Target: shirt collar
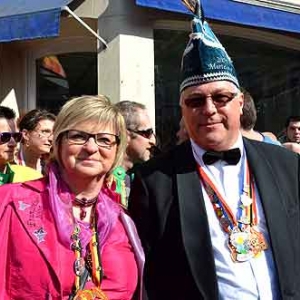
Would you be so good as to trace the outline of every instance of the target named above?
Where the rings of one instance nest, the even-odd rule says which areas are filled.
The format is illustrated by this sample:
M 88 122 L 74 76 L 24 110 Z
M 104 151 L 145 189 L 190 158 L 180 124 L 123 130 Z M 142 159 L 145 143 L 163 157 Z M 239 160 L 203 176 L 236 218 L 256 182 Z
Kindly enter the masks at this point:
M 196 161 L 200 166 L 204 166 L 205 165 L 202 158 L 203 154 L 208 150 L 205 150 L 198 145 L 197 146 L 196 142 L 191 139 L 191 143 L 194 157 Z M 240 133 L 236 141 L 228 150 L 235 148 L 239 148 L 241 153 L 241 158 L 243 158 L 244 154 L 244 148 L 243 139 L 241 133 Z

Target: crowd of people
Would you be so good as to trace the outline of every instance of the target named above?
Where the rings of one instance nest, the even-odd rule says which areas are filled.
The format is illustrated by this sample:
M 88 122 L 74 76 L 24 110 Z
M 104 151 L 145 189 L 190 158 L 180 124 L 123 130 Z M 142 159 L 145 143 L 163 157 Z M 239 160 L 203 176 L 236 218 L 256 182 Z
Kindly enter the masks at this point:
M 0 105 L 0 230 L 1 244 L 0 267 L 0 299 L 91 300 L 184 300 L 189 299 L 202 300 L 255 300 L 300 300 L 300 199 L 299 190 L 300 116 L 290 116 L 286 123 L 286 139 L 280 143 L 274 134 L 255 130 L 257 115 L 254 101 L 249 92 L 241 87 L 232 60 L 204 18 L 199 1 L 185 1 L 193 14 L 192 31 L 182 59 L 179 105 L 182 113 L 176 146 L 167 151 L 161 151 L 146 106 L 141 103 L 125 100 L 114 104 L 104 95 L 75 97 L 65 103 L 57 116 L 46 110 L 35 109 L 16 120 L 16 113 L 10 108 Z

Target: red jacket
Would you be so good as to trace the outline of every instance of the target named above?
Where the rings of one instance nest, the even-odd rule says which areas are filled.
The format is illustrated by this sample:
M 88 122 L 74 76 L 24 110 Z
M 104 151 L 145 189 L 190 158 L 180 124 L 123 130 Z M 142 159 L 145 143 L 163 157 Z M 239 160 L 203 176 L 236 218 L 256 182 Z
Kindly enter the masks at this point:
M 0 236 L 1 240 L 0 253 L 0 299 L 49 300 L 68 299 L 74 280 L 74 274 L 73 270 L 74 256 L 73 251 L 66 248 L 59 242 L 48 200 L 48 193 L 44 179 L 34 181 L 5 185 L 0 188 Z M 130 299 L 131 291 L 135 289 L 137 273 L 142 276 L 144 259 L 139 240 L 136 235 L 135 228 L 130 218 L 122 212 L 118 221 L 107 241 L 108 248 L 104 244 L 102 250 L 102 261 L 104 270 L 107 269 L 107 277 L 103 281 L 101 287 L 110 300 L 116 299 L 121 300 Z M 127 264 L 134 259 L 137 262 L 138 270 L 131 264 Z M 116 255 L 121 248 L 122 255 Z M 127 289 L 123 290 L 124 284 Z M 143 297 L 140 292 L 138 296 Z

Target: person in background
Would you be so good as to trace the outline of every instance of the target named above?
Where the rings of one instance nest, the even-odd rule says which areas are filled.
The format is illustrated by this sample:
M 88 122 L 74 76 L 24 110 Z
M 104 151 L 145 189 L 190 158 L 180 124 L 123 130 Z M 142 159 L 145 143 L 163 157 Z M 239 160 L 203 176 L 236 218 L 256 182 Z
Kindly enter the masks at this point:
M 124 118 L 127 130 L 127 145 L 125 154 L 122 163 L 114 171 L 114 175 L 116 188 L 121 197 L 121 202 L 125 209 L 128 205 L 128 198 L 130 190 L 130 183 L 132 180 L 134 173 L 134 166 L 148 160 L 158 152 L 158 148 L 156 145 L 156 139 L 152 125 L 145 105 L 143 104 L 132 101 L 122 101 L 115 104 Z
M 29 168 L 25 167 L 21 167 L 14 164 L 14 160 L 15 156 L 16 148 L 18 144 L 22 139 L 22 132 L 17 131 L 16 120 L 16 114 L 10 107 L 0 106 L 0 185 L 13 182 L 21 182 L 23 181 L 37 179 L 41 177 L 41 174 Z
M 300 141 L 300 116 L 291 116 L 289 117 L 288 117 L 285 124 L 286 136 L 286 142 L 298 143 L 299 145 Z
M 249 92 L 244 89 L 242 89 L 242 91 L 244 95 L 244 103 L 240 120 L 241 128 L 242 135 L 250 139 L 260 141 L 277 145 L 281 145 L 281 144 L 277 139 L 275 135 L 270 132 L 263 132 L 255 131 L 254 128 L 255 125 L 257 120 L 257 113 L 254 101 L 252 97 Z
M 300 218 L 299 193 L 300 159 L 299 155 L 278 146 L 243 138 L 240 129 L 240 117 L 242 113 L 244 96 L 240 88 L 233 64 L 225 49 L 216 37 L 201 13 L 200 5 L 199 1 L 186 1 L 195 15 L 192 24 L 193 31 L 183 55 L 180 105 L 190 139 L 158 157 L 152 159 L 139 167 L 136 171 L 129 198 L 129 212 L 136 224 L 145 252 L 144 284 L 149 300 L 180 300 L 185 299 L 210 300 L 245 299 L 250 300 L 267 299 L 298 300 L 300 296 Z
M 286 135 L 285 137 L 285 141 L 282 145 L 289 150 L 290 150 L 299 154 L 300 154 L 300 116 L 291 116 L 287 118 L 285 125 L 285 131 Z
M 177 145 L 178 145 L 184 142 L 189 139 L 189 137 L 185 127 L 185 125 L 183 117 L 180 120 L 179 124 L 179 128 L 177 132 L 176 133 L 177 141 Z
M 55 299 L 68 300 L 98 299 L 131 300 L 136 290 L 138 299 L 142 299 L 142 286 L 138 289 L 138 277 L 142 274 L 143 260 L 143 253 L 133 222 L 116 201 L 116 193 L 108 187 L 107 182 L 114 167 L 120 163 L 126 146 L 126 130 L 123 117 L 105 96 L 83 96 L 69 101 L 62 107 L 53 129 L 53 159 L 49 164 L 47 176 L 42 179 L 18 184 L 6 185 L 0 188 L 1 199 L 0 204 L 0 226 L 1 246 L 0 269 L 0 300 L 17 299 L 21 300 L 34 299 Z
M 122 101 L 115 104 L 124 118 L 127 130 L 127 135 L 128 139 L 126 151 L 122 164 L 123 167 L 127 170 L 131 169 L 136 163 L 141 163 L 149 160 L 152 155 L 152 149 L 156 144 L 156 140 L 153 129 L 148 112 L 145 105 L 143 104 L 132 101 Z
M 21 118 L 19 122 L 19 128 L 23 135 L 23 139 L 19 150 L 17 154 L 17 163 L 21 165 L 30 167 L 37 170 L 43 174 L 45 173 L 45 166 L 50 154 L 52 143 L 53 126 L 55 121 L 55 115 L 45 110 L 34 109 L 30 111 Z

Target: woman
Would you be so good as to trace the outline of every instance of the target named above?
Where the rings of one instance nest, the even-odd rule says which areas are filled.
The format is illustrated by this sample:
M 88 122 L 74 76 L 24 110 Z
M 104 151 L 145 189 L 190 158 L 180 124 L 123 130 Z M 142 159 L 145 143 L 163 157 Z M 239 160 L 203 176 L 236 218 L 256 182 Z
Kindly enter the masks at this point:
M 21 182 L 41 178 L 42 176 L 39 172 L 28 167 L 16 165 L 12 163 L 14 161 L 16 149 L 19 143 L 22 139 L 22 132 L 17 131 L 16 120 L 16 113 L 10 107 L 0 106 L 0 185 L 15 182 Z
M 53 159 L 48 168 L 48 174 L 45 178 L 20 184 L 9 185 L 0 188 L 0 226 L 1 246 L 0 269 L 0 300 L 13 299 L 93 299 L 126 300 L 132 299 L 138 284 L 138 275 L 142 276 L 143 254 L 133 222 L 122 210 L 117 200 L 119 196 L 106 185 L 114 167 L 120 163 L 126 144 L 126 131 L 124 121 L 117 109 L 103 96 L 94 97 L 85 96 L 68 101 L 63 107 L 57 118 L 53 131 Z M 140 284 L 137 295 L 140 300 L 142 288 Z
M 45 165 L 51 149 L 52 145 L 53 131 L 53 127 L 55 120 L 55 115 L 45 110 L 34 109 L 30 111 L 22 117 L 19 123 L 19 129 L 23 134 L 23 138 L 21 146 L 17 156 L 17 163 L 21 165 L 27 166 L 37 170 L 44 174 L 45 172 Z

